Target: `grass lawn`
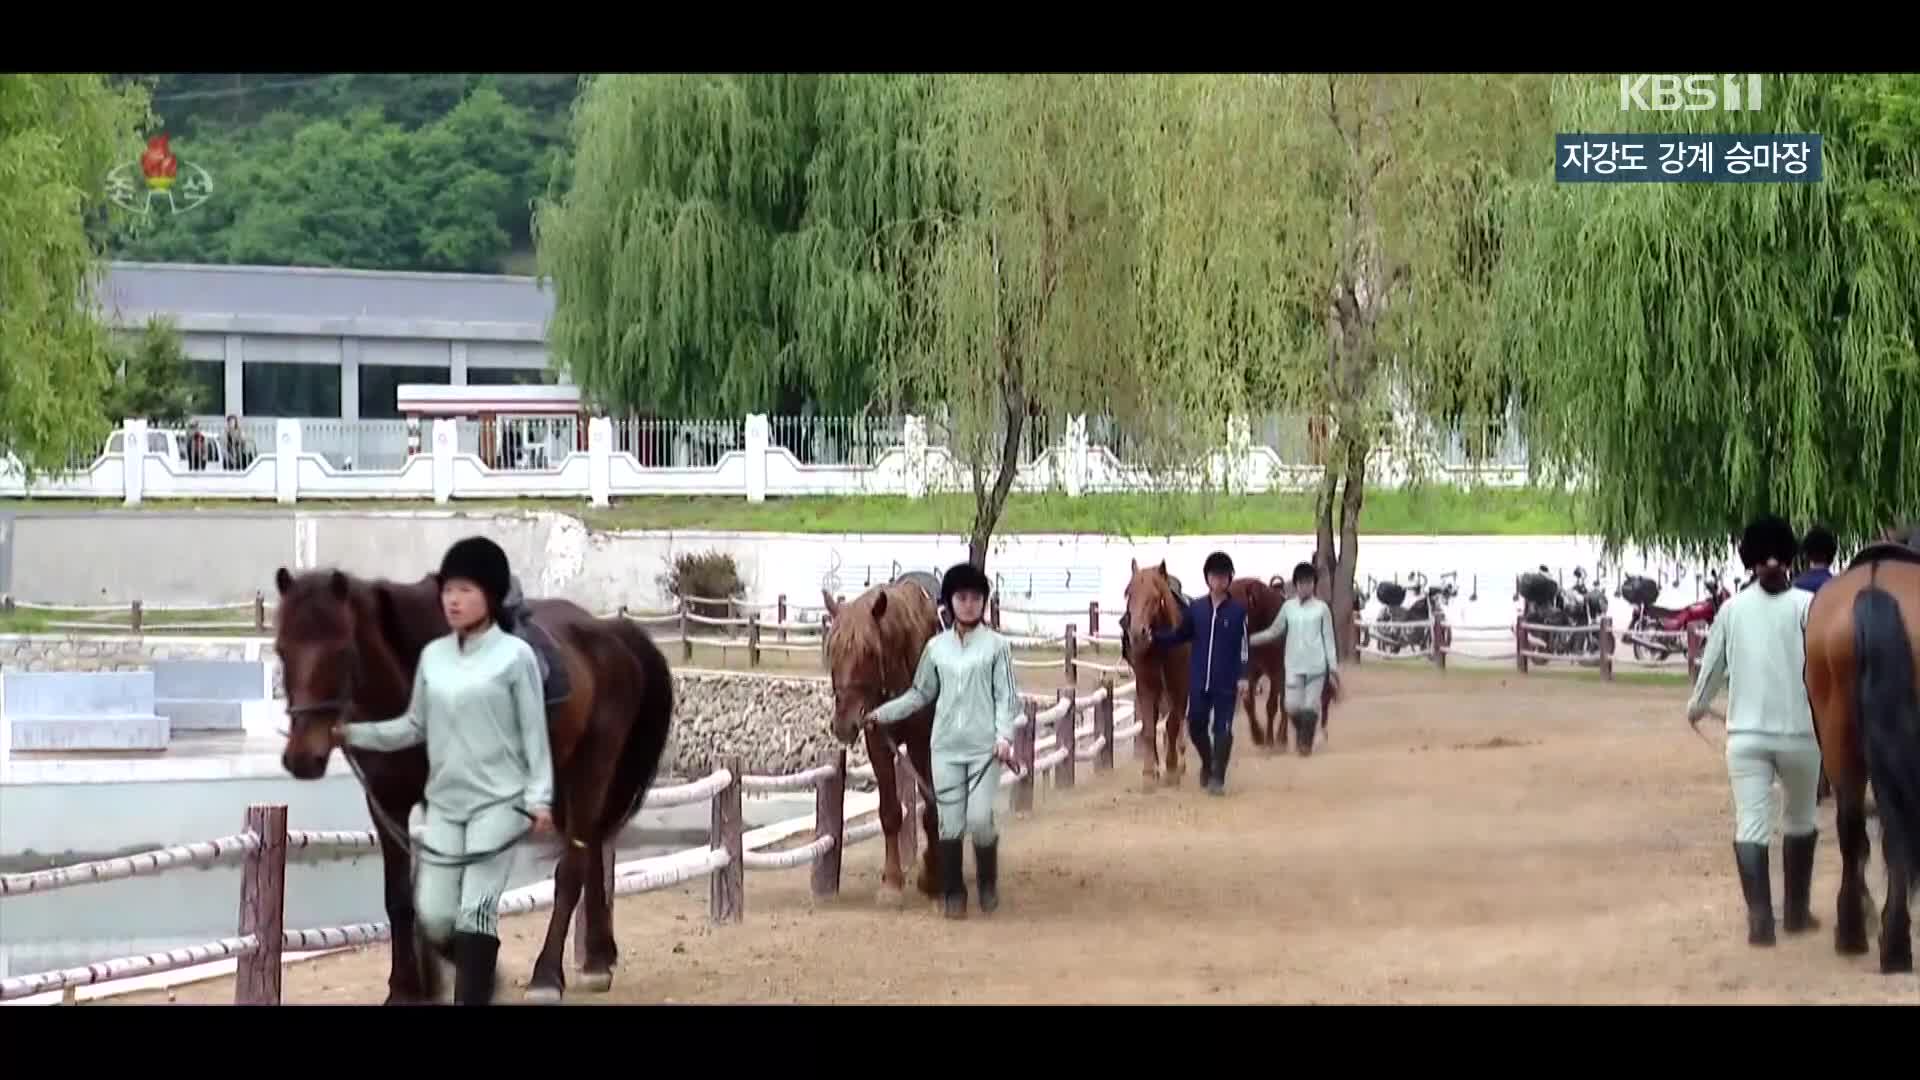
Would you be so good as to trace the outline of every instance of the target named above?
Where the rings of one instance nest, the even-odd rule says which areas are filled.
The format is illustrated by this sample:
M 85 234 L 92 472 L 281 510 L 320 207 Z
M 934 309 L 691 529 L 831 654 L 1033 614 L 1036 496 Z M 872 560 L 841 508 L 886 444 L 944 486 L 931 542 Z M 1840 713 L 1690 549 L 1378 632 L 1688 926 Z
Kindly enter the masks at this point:
M 458 501 L 443 506 L 421 501 L 323 500 L 298 502 L 300 512 L 348 512 L 549 510 L 574 514 L 597 530 L 706 530 L 808 533 L 963 534 L 970 528 L 974 508 L 971 494 L 942 494 L 916 500 L 900 496 L 789 497 L 753 504 L 738 496 L 653 496 L 618 499 L 611 508 L 594 509 L 581 499 Z M 1314 531 L 1312 494 L 1103 494 L 1069 498 L 1063 494 L 1015 494 L 1010 497 L 995 534 L 1048 533 L 1110 534 L 1120 536 L 1310 534 Z M 1463 489 L 1428 487 L 1368 492 L 1363 510 L 1362 527 L 1368 535 L 1571 535 L 1578 531 L 1570 497 L 1532 489 Z M 161 500 L 144 503 L 137 511 L 286 512 L 271 503 L 228 500 Z M 98 500 L 0 500 L 0 513 L 126 510 L 118 501 Z

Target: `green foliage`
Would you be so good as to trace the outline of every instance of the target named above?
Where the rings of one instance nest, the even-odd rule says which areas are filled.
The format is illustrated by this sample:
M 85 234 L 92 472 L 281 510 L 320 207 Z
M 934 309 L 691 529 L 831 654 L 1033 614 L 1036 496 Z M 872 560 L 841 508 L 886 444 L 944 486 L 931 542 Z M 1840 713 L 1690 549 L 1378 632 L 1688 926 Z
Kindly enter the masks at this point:
M 1544 180 L 1515 192 L 1507 231 L 1513 247 L 1503 273 L 1499 327 L 1510 373 L 1529 399 L 1530 444 L 1554 476 L 1580 480 L 1595 531 L 1611 546 L 1633 543 L 1676 552 L 1723 551 L 1728 537 L 1761 511 L 1785 514 L 1802 526 L 1824 520 L 1848 543 L 1920 512 L 1920 268 L 1920 78 L 1912 75 L 1768 75 L 1764 112 L 1634 114 L 1634 130 L 1816 132 L 1824 136 L 1824 180 L 1817 184 L 1561 185 Z M 1602 132 L 1622 126 L 1609 79 L 1569 76 L 1555 81 L 1557 129 Z
M 139 417 L 161 425 L 183 425 L 191 415 L 215 411 L 214 403 L 203 400 L 202 387 L 193 381 L 183 340 L 169 319 L 151 317 L 135 341 L 115 344 L 114 352 L 119 378 L 109 387 L 103 402 L 103 415 L 109 424 L 118 425 L 124 418 Z
M 657 578 L 658 585 L 669 595 L 688 602 L 689 611 L 710 618 L 723 618 L 732 616 L 730 603 L 703 603 L 692 598 L 723 601 L 745 597 L 746 587 L 736 561 L 731 554 L 715 550 L 701 552 L 685 552 L 675 556 L 670 569 Z
M 213 175 L 216 194 L 191 212 L 143 221 L 116 237 L 116 257 L 138 260 L 348 267 L 366 269 L 499 272 L 514 249 L 531 245 L 531 202 L 563 156 L 564 120 L 575 83 L 574 76 L 368 75 L 165 75 L 133 77 L 154 84 L 163 121 L 177 133 L 176 154 Z
M 72 451 L 98 449 L 108 432 L 99 407 L 112 375 L 109 333 L 99 318 L 96 295 L 101 253 L 87 226 L 108 218 L 112 208 L 104 196 L 108 170 L 137 156 L 148 104 L 141 90 L 111 88 L 100 75 L 15 74 L 0 79 L 0 453 L 12 452 L 31 474 L 63 468 Z

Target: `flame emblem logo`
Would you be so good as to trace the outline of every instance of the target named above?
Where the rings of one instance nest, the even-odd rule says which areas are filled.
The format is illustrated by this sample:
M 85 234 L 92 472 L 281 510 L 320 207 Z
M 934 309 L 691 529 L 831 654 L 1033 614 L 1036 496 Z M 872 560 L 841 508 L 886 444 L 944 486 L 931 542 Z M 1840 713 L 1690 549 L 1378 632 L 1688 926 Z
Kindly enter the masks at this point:
M 152 214 L 157 206 L 162 206 L 167 214 L 185 213 L 204 203 L 214 192 L 213 178 L 205 168 L 177 157 L 170 146 L 170 135 L 163 132 L 149 138 L 145 150 L 136 160 L 116 167 L 108 173 L 106 184 L 107 196 L 114 204 L 144 217 Z

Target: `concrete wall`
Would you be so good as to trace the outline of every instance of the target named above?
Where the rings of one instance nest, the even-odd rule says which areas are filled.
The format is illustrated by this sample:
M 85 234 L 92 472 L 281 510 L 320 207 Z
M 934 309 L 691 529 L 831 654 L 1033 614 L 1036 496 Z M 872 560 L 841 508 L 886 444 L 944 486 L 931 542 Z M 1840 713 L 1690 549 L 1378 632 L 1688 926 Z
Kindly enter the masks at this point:
M 62 604 L 122 602 L 138 597 L 149 605 L 246 601 L 257 588 L 272 598 L 274 569 L 338 567 L 360 574 L 412 581 L 436 567 L 448 544 L 476 532 L 501 542 L 530 594 L 568 597 L 596 611 L 670 607 L 656 581 L 678 553 L 715 549 L 733 554 L 748 584 L 748 598 L 771 604 L 783 592 L 792 606 L 818 608 L 822 589 L 849 596 L 905 570 L 941 571 L 967 555 L 963 536 L 886 536 L 703 532 L 592 532 L 571 515 L 542 511 L 167 514 L 149 511 L 16 518 L 13 591 L 22 600 Z M 988 571 L 999 578 L 1004 608 L 1055 609 L 1054 615 L 1009 614 L 1002 626 L 1023 633 L 1059 634 L 1070 621 L 1086 630 L 1086 606 L 1093 600 L 1116 617 L 1132 561 L 1166 562 L 1174 573 L 1196 588 L 1207 552 L 1229 551 L 1242 575 L 1285 575 L 1312 553 L 1310 536 L 1113 537 L 1092 535 L 1021 535 L 995 540 Z M 1593 574 L 1600 561 L 1599 543 L 1582 537 L 1368 537 L 1362 541 L 1360 580 L 1457 571 L 1459 595 L 1449 608 L 1449 619 L 1461 626 L 1509 624 L 1518 608 L 1512 595 L 1517 574 L 1544 564 L 1570 581 L 1576 565 Z M 1686 603 L 1698 595 L 1692 570 L 1630 550 L 1605 581 L 1611 593 L 1624 571 L 1662 576 L 1662 604 Z M 1632 609 L 1615 597 L 1612 614 L 1623 621 Z M 790 608 L 790 619 L 819 618 Z

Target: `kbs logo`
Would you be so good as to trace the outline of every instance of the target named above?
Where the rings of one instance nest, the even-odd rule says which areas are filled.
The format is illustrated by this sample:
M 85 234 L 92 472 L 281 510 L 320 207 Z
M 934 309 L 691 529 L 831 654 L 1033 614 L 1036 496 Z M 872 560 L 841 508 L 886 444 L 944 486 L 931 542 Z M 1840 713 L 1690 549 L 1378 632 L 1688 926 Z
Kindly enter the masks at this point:
M 1703 111 L 1717 108 L 1727 111 L 1759 111 L 1762 106 L 1761 76 L 1757 74 L 1740 75 L 1672 74 L 1621 75 L 1620 88 L 1620 107 L 1622 111 Z

